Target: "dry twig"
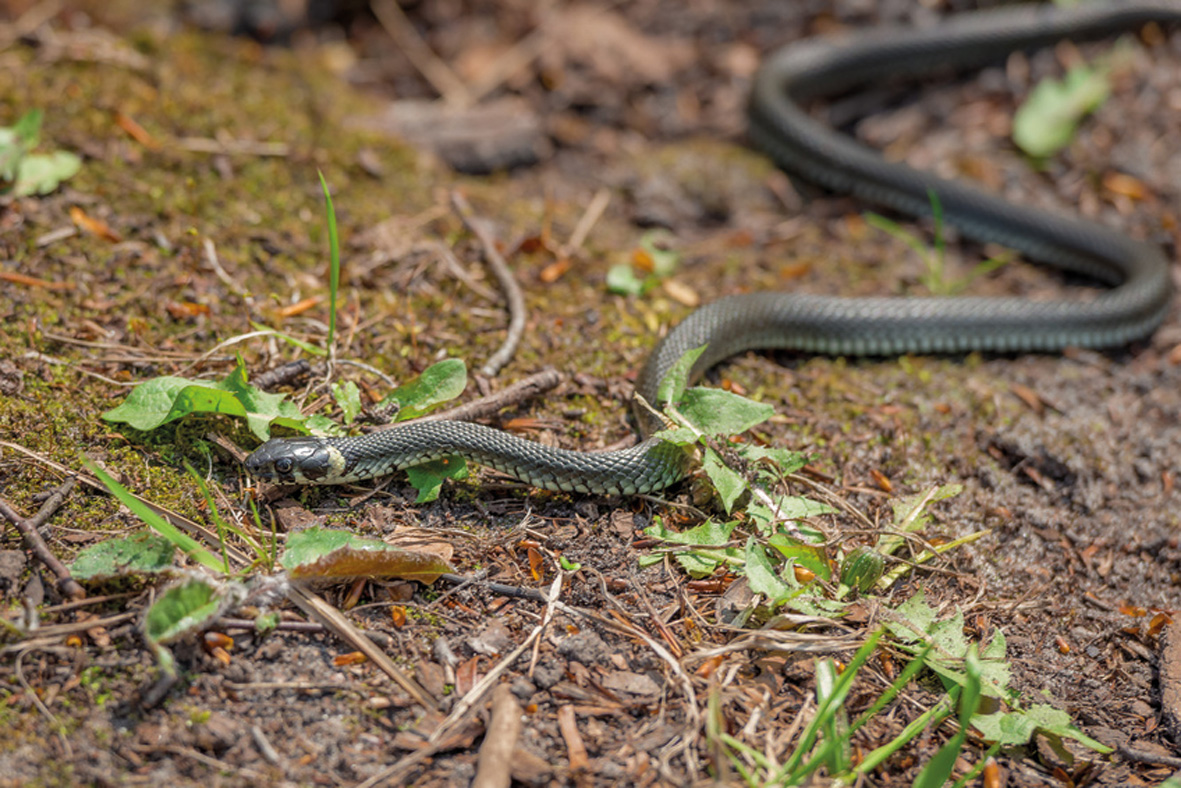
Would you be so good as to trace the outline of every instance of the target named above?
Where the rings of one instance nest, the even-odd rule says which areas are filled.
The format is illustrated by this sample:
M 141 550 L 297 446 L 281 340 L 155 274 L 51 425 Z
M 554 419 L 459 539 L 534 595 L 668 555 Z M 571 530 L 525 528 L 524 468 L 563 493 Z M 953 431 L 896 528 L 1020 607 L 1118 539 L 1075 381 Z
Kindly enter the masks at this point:
M 86 593 L 79 583 L 73 579 L 67 567 L 52 553 L 39 533 L 39 529 L 61 505 L 76 483 L 74 478 L 70 477 L 49 496 L 35 516 L 27 519 L 22 516 L 7 502 L 0 498 L 0 513 L 16 526 L 23 536 L 26 545 L 42 563 L 50 569 L 58 578 L 57 587 L 67 597 L 77 600 L 85 599 Z
M 467 228 L 477 237 L 483 249 L 485 259 L 497 280 L 506 298 L 510 318 L 508 330 L 503 344 L 487 361 L 481 371 L 485 376 L 493 377 L 512 358 L 524 333 L 526 316 L 523 293 L 503 257 L 497 249 L 494 241 L 481 226 L 466 198 L 458 192 L 451 192 L 452 204 Z
M 511 782 L 512 756 L 522 729 L 521 717 L 522 711 L 508 683 L 501 683 L 494 689 L 490 721 L 484 741 L 479 750 L 476 774 L 470 788 L 508 788 Z

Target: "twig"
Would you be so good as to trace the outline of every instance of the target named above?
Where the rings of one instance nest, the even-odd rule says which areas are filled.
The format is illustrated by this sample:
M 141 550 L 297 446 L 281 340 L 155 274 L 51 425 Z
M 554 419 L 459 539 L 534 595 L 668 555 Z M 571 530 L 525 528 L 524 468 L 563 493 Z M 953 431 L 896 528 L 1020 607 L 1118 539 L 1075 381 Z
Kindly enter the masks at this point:
M 413 65 L 434 88 L 448 105 L 458 107 L 468 107 L 473 103 L 466 85 L 449 67 L 432 52 L 429 46 L 416 31 L 395 0 L 372 0 L 370 7 L 382 26 Z
M 495 594 L 512 598 L 525 599 L 544 603 L 548 600 L 537 590 L 482 580 L 479 576 L 469 577 L 449 573 L 445 573 L 439 576 L 440 580 L 455 584 L 455 588 L 449 590 L 445 595 L 453 593 L 468 585 L 474 585 L 485 588 Z
M 497 392 L 457 407 L 424 416 L 421 420 L 445 420 L 468 421 L 493 415 L 504 408 L 526 401 L 556 387 L 562 380 L 562 375 L 552 368 L 547 368 Z
M 1161 765 L 1174 769 L 1181 769 L 1181 758 L 1173 756 L 1154 753 L 1136 749 L 1125 745 L 1121 745 L 1116 749 L 1119 756 L 1125 760 L 1135 763 Z
M 183 137 L 176 140 L 179 147 L 192 152 L 212 154 L 241 154 L 265 157 L 287 157 L 290 153 L 290 146 L 282 142 L 263 142 L 248 140 L 200 138 L 194 137 Z
M 491 715 L 486 735 L 479 751 L 476 774 L 470 788 L 508 788 L 511 782 L 512 756 L 522 729 L 521 717 L 522 709 L 513 694 L 509 684 L 503 683 L 494 688 Z
M 206 237 L 203 241 L 203 247 L 207 260 L 220 280 L 234 293 L 240 297 L 249 305 L 253 300 L 249 293 L 229 275 L 221 265 L 214 242 Z
M 460 262 L 451 248 L 440 242 L 436 241 L 426 244 L 426 248 L 436 253 L 443 265 L 449 273 L 479 296 L 491 302 L 496 302 L 498 298 L 497 294 L 492 290 L 473 278 Z
M 601 188 L 594 196 L 586 208 L 575 229 L 567 243 L 563 245 L 560 252 L 564 257 L 581 248 L 590 232 L 604 212 L 610 201 L 610 192 L 605 188 Z
M 296 379 L 311 373 L 310 363 L 305 359 L 300 359 L 286 363 L 265 372 L 258 376 L 252 381 L 255 387 L 266 390 L 289 383 Z
M 503 257 L 497 249 L 493 240 L 479 223 L 465 197 L 454 190 L 451 194 L 452 204 L 466 226 L 477 238 L 483 248 L 485 259 L 497 280 L 506 298 L 510 317 L 508 330 L 503 344 L 487 361 L 481 371 L 485 376 L 493 377 L 512 358 L 524 333 L 526 318 L 524 298 L 521 290 Z
M 437 709 L 437 703 L 424 688 L 400 670 L 385 653 L 370 639 L 362 633 L 337 610 L 320 597 L 299 587 L 294 587 L 286 594 L 289 600 L 311 617 L 319 621 L 347 642 L 353 645 L 399 685 L 413 700 L 428 710 Z
M 57 587 L 66 596 L 75 600 L 85 599 L 85 591 L 78 582 L 73 579 L 65 565 L 52 553 L 39 533 L 39 529 L 61 505 L 75 484 L 75 479 L 71 477 L 53 492 L 33 518 L 27 519 L 18 514 L 7 501 L 0 499 L 0 513 L 15 525 L 22 534 L 26 545 L 42 563 L 46 565 L 58 578 Z

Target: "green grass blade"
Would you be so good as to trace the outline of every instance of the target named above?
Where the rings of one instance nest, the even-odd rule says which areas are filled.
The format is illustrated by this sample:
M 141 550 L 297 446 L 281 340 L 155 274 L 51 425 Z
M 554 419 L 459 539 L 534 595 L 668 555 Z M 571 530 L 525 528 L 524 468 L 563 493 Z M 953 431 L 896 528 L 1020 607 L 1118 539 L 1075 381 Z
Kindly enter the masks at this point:
M 937 724 L 952 714 L 959 695 L 959 688 L 957 687 L 938 703 L 915 719 L 894 739 L 870 752 L 854 771 L 859 774 L 867 774 L 893 755 L 915 737 L 929 724 Z
M 333 203 L 329 189 L 322 171 L 317 170 L 326 202 L 326 213 L 330 252 L 330 301 L 329 328 L 327 340 L 327 345 L 330 350 L 333 346 L 335 337 L 337 314 L 337 303 L 340 273 L 340 262 L 339 243 L 336 219 Z
M 193 538 L 182 532 L 164 518 L 147 506 L 90 459 L 84 456 L 81 459 L 85 467 L 104 484 L 115 498 L 155 531 L 166 538 L 179 549 L 195 561 L 218 573 L 223 572 L 223 565 L 217 558 Z

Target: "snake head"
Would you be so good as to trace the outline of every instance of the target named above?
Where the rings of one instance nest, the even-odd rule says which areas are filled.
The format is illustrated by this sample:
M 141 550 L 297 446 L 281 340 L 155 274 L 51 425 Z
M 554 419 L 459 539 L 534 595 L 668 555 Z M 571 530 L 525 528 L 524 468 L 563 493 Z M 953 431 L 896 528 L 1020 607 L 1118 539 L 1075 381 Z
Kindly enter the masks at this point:
M 269 440 L 247 457 L 244 463 L 248 473 L 257 479 L 268 482 L 280 483 L 315 484 L 333 471 L 334 465 L 333 451 L 322 438 L 310 437 L 278 438 Z

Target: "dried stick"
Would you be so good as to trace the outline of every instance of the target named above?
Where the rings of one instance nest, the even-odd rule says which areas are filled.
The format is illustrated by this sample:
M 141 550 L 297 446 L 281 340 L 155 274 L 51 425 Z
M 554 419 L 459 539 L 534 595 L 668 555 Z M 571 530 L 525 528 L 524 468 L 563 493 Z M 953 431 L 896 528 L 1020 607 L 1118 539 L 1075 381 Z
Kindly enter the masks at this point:
M 522 711 L 508 683 L 498 684 L 493 693 L 491 716 L 485 738 L 479 750 L 477 769 L 471 788 L 506 788 L 510 787 L 513 755 L 522 728 L 521 717 Z
M 503 257 L 497 249 L 493 240 L 479 224 L 468 201 L 461 193 L 452 191 L 451 196 L 452 204 L 466 226 L 477 238 L 483 248 L 485 259 L 496 278 L 507 300 L 510 319 L 509 326 L 504 343 L 487 361 L 481 371 L 485 376 L 493 377 L 512 358 L 524 332 L 526 319 L 524 298 L 521 290 Z
M 502 409 L 528 400 L 556 387 L 562 380 L 562 375 L 552 368 L 547 368 L 499 391 L 471 402 L 443 411 L 424 416 L 421 420 L 441 420 L 468 421 L 493 415 Z
M 85 591 L 78 582 L 73 579 L 65 565 L 52 553 L 39 533 L 39 529 L 61 505 L 75 484 L 75 479 L 71 477 L 53 492 L 33 518 L 27 519 L 23 517 L 4 500 L 0 498 L 0 514 L 12 522 L 22 534 L 26 545 L 42 563 L 46 565 L 58 578 L 57 586 L 59 591 L 71 599 L 78 600 L 84 599 L 86 595 Z

